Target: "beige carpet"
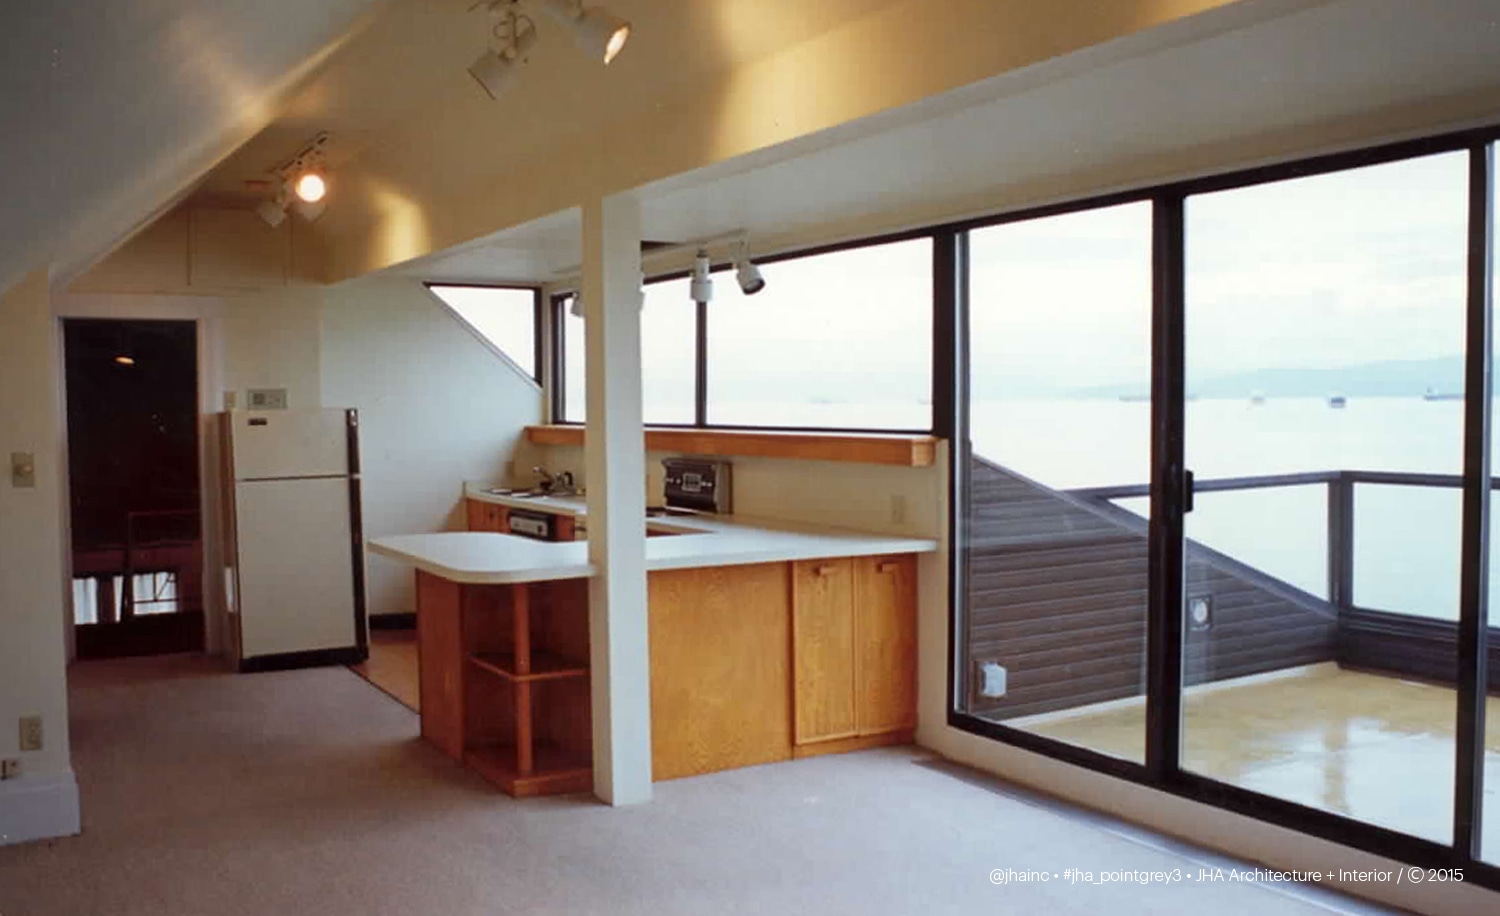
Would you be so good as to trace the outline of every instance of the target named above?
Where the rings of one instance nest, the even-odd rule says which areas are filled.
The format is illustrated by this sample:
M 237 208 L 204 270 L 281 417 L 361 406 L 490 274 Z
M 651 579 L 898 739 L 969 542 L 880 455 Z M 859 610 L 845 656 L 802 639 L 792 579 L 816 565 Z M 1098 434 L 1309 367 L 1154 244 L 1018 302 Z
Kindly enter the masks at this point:
M 463 916 L 506 914 L 919 914 L 1366 913 L 1377 911 L 1328 892 L 1246 885 L 1086 886 L 1058 883 L 993 887 L 992 868 L 1185 870 L 1226 861 L 1019 794 L 900 749 L 766 766 L 657 785 L 652 804 L 613 810 L 584 797 L 516 801 L 501 795 L 416 740 L 417 720 L 410 711 L 344 668 L 242 676 L 225 675 L 200 659 L 91 663 L 77 667 L 71 680 L 75 762 L 83 796 L 85 833 L 79 838 L 0 849 L 0 914 L 11 916 L 174 914 L 379 914 Z

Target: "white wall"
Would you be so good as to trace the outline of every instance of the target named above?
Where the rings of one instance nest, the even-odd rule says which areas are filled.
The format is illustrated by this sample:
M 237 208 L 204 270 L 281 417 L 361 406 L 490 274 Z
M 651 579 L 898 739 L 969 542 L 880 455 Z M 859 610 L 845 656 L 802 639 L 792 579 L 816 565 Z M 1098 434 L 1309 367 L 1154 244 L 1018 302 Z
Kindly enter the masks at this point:
M 78 832 L 78 794 L 70 765 L 64 643 L 63 441 L 59 337 L 50 302 L 46 269 L 31 274 L 0 300 L 0 387 L 9 395 L 0 400 L 0 459 L 5 463 L 0 484 L 0 757 L 21 757 L 23 778 L 0 783 L 0 844 Z M 19 754 L 17 719 L 29 715 L 43 716 L 45 748 L 40 752 Z M 35 455 L 35 488 L 21 489 L 11 487 L 9 455 L 24 451 Z
M 540 388 L 463 326 L 417 280 L 369 278 L 324 289 L 321 310 L 321 399 L 326 406 L 355 407 L 360 410 L 363 479 L 365 537 L 463 528 L 462 481 L 503 479 L 524 425 L 540 422 L 543 402 Z M 369 557 L 368 612 L 375 614 L 413 611 L 411 568 L 382 558 Z

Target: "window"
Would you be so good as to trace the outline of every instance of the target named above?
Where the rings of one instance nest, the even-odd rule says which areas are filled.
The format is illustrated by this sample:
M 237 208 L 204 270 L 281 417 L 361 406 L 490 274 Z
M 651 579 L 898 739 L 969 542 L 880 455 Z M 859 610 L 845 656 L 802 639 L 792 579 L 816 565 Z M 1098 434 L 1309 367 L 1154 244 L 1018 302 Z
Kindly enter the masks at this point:
M 714 298 L 701 312 L 689 296 L 686 277 L 648 282 L 642 312 L 642 376 L 644 421 L 654 425 L 695 425 L 701 415 L 706 426 L 922 432 L 932 429 L 933 282 L 931 237 L 919 238 L 782 260 L 760 265 L 767 286 L 753 297 L 743 294 L 731 268 L 714 271 Z M 572 298 L 559 300 L 561 400 L 556 414 L 563 423 L 584 421 L 584 321 L 570 313 Z M 708 383 L 705 403 L 698 403 L 699 364 Z M 701 353 L 697 345 L 700 320 L 706 345 Z
M 586 342 L 584 318 L 573 313 L 577 298 L 571 296 L 554 299 L 555 327 L 561 327 L 559 371 L 554 375 L 559 381 L 560 398 L 555 411 L 556 420 L 568 423 L 583 423 L 586 419 Z
M 1151 367 L 1151 204 L 1139 202 L 978 229 L 970 236 L 970 479 L 974 482 L 967 510 L 969 537 L 964 653 L 974 675 L 962 704 L 971 715 L 1139 763 L 1145 752 L 1147 509 L 1073 493 L 1083 487 L 1146 485 L 1149 480 Z
M 1431 866 L 1462 866 L 1466 879 L 1500 888 L 1495 841 L 1474 850 L 1493 812 L 1454 808 L 1493 794 L 1500 763 L 1494 701 L 1484 733 L 1483 618 L 1500 587 L 1486 572 L 1477 465 L 1484 450 L 1487 354 L 1471 352 L 1491 306 L 1476 252 L 1495 251 L 1492 130 L 1158 187 L 1135 195 L 1011 217 L 967 232 L 968 298 L 951 304 L 960 320 L 954 360 L 968 375 L 953 391 L 958 439 L 973 449 L 955 448 L 953 723 L 959 728 L 1315 835 Z
M 932 240 L 922 238 L 762 264 L 766 288 L 752 297 L 743 295 L 729 270 L 717 274 L 707 322 L 708 425 L 923 431 L 932 428 Z
M 538 379 L 538 319 L 540 311 L 540 295 L 535 289 L 462 285 L 428 284 L 427 288 L 467 326 L 530 378 Z
M 642 378 L 643 419 L 647 425 L 693 425 L 696 419 L 696 339 L 697 305 L 688 297 L 689 282 L 686 278 L 646 284 L 641 318 Z

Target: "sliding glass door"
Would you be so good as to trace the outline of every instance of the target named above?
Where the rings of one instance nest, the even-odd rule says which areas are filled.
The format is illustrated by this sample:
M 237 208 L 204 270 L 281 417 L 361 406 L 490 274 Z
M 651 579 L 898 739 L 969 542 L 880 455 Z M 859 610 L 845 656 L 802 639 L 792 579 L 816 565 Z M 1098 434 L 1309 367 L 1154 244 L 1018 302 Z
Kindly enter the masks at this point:
M 1151 204 L 1140 202 L 974 230 L 970 237 L 971 332 L 970 493 L 966 521 L 969 537 L 965 650 L 967 712 L 986 720 L 1134 763 L 1145 762 L 1145 664 L 1150 456 Z
M 1181 768 L 1189 772 L 1440 843 L 1452 842 L 1463 451 L 1468 155 L 1455 152 L 1190 196 L 1185 200 L 1185 458 L 1195 480 L 1192 511 L 1185 517 Z

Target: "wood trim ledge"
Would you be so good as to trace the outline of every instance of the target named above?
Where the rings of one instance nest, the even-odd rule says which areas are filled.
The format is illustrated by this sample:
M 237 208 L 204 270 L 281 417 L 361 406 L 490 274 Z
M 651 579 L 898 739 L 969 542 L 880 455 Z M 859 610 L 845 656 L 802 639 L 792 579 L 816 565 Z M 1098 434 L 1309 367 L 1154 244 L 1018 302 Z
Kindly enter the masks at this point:
M 646 428 L 646 450 L 705 455 L 745 456 L 879 464 L 912 467 L 929 467 L 935 463 L 938 438 L 928 435 L 892 435 L 657 428 Z M 585 427 L 570 424 L 527 426 L 526 437 L 530 444 L 583 447 Z

